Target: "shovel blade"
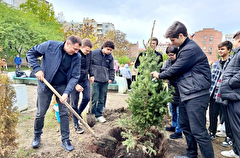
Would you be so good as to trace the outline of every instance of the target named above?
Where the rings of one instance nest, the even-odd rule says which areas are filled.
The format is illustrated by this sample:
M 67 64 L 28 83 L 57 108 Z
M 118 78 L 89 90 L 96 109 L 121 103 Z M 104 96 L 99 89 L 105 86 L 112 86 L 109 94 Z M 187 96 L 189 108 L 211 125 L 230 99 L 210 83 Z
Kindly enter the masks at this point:
M 87 122 L 90 127 L 92 127 L 96 124 L 95 115 L 93 114 L 87 114 Z

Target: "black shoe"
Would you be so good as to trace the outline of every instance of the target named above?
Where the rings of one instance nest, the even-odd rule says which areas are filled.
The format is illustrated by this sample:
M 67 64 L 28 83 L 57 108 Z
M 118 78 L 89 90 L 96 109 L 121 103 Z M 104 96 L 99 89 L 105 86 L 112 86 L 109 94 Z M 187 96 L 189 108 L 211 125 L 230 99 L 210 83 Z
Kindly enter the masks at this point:
M 226 137 L 224 142 L 222 142 L 222 146 L 227 147 L 229 147 L 233 145 L 232 139 L 228 137 Z
M 168 127 L 164 128 L 167 130 L 165 131 L 175 132 L 175 127 L 174 127 L 170 126 L 172 127 Z
M 41 138 L 40 136 L 34 136 L 34 138 L 32 142 L 32 147 L 34 148 L 38 148 L 40 146 L 40 142 Z
M 79 126 L 75 126 L 75 129 L 76 133 L 81 134 L 85 133 L 84 132 L 84 130 L 80 127 Z
M 176 132 L 170 135 L 171 140 L 172 139 L 177 139 L 182 138 L 182 133 L 176 133 Z
M 210 132 L 209 135 L 212 141 L 213 140 L 215 139 L 215 134 L 214 134 Z
M 63 141 L 61 146 L 64 148 L 65 148 L 66 151 L 72 151 L 74 149 L 71 143 L 70 144 L 70 140 L 65 140 Z

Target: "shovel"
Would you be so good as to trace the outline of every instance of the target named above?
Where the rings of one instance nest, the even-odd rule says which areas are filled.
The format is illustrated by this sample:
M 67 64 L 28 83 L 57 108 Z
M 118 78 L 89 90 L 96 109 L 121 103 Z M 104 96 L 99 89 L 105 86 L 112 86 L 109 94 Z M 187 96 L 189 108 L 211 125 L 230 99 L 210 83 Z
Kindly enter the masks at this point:
M 96 139 L 100 139 L 99 138 L 91 128 L 78 114 L 66 101 L 64 103 L 71 112 L 78 118 L 81 122 L 90 132 Z M 53 88 L 55 87 L 52 87 L 50 83 L 44 78 L 43 77 L 43 81 L 48 87 L 49 88 L 50 88 L 55 95 L 59 98 L 61 98 L 61 95 Z
M 90 98 L 88 111 L 87 116 L 87 124 L 91 127 L 93 127 L 94 126 L 96 122 L 95 118 L 95 114 L 92 114 L 92 105 L 91 98 L 92 100 L 91 95 L 92 95 L 91 92 L 91 86 L 90 89 Z

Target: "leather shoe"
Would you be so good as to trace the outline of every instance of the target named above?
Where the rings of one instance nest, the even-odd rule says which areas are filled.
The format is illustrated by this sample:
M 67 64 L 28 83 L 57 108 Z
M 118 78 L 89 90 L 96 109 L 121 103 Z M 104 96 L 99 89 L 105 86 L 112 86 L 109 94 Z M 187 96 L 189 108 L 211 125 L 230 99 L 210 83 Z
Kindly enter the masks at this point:
M 34 136 L 34 138 L 32 142 L 32 147 L 34 148 L 38 148 L 40 146 L 40 142 L 41 138 L 40 136 Z
M 182 138 L 182 133 L 176 133 L 176 132 L 170 135 L 170 137 L 171 139 L 175 139 Z
M 168 127 L 164 128 L 167 130 L 165 131 L 175 132 L 175 127 L 169 126 L 171 127 Z
M 64 140 L 63 142 L 62 140 L 62 145 L 60 145 L 64 148 L 65 148 L 66 151 L 72 151 L 74 149 L 71 143 L 70 144 L 70 140 Z

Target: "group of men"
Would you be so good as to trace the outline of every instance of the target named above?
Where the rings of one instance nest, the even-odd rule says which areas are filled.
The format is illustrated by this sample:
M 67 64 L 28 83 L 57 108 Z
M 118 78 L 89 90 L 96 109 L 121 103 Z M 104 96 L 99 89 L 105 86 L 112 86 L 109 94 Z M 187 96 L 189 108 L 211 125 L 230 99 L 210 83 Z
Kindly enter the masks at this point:
M 111 53 L 114 48 L 114 43 L 111 41 L 105 41 L 102 48 L 91 51 L 93 44 L 89 39 L 85 39 L 81 40 L 77 35 L 70 35 L 65 42 L 48 41 L 35 46 L 27 52 L 27 58 L 30 65 L 35 73 L 36 78 L 38 78 L 37 103 L 37 110 L 34 125 L 34 138 L 32 142 L 32 147 L 37 149 L 40 145 L 41 136 L 44 123 L 44 118 L 50 104 L 53 93 L 43 81 L 44 78 L 58 91 L 62 98 L 56 98 L 58 104 L 60 117 L 60 127 L 62 143 L 62 147 L 67 151 L 70 151 L 74 149 L 69 139 L 69 109 L 63 103 L 71 101 L 71 105 L 76 112 L 81 116 L 81 114 L 87 105 L 90 99 L 90 95 L 92 95 L 92 113 L 96 115 L 96 120 L 103 123 L 106 121 L 103 115 L 103 108 L 105 101 L 108 86 L 114 79 L 115 70 L 114 69 L 114 59 Z M 83 133 L 84 131 L 79 125 L 77 118 L 73 115 L 74 126 L 77 133 Z M 78 106 L 80 91 L 84 94 L 80 106 Z M 42 65 L 39 64 L 37 58 L 42 56 Z M 93 94 L 90 94 L 91 90 Z
M 225 110 L 226 114 L 223 114 L 225 123 L 229 124 L 230 132 L 229 132 L 233 142 L 233 150 L 220 152 L 222 155 L 228 157 L 239 157 L 240 153 L 240 134 L 239 130 L 240 126 L 240 110 L 236 107 L 238 107 L 240 96 L 240 74 L 239 76 L 240 66 L 239 62 L 240 58 L 240 31 L 233 36 L 233 40 L 234 54 L 232 58 L 225 54 L 229 54 L 232 48 L 228 40 L 219 44 L 219 54 L 221 59 L 213 64 L 212 71 L 210 68 L 206 55 L 196 43 L 188 37 L 187 29 L 183 23 L 176 21 L 168 28 L 165 34 L 165 37 L 170 39 L 173 45 L 178 46 L 178 51 L 176 57 L 176 61 L 169 67 L 163 71 L 159 72 L 155 71 L 151 73 L 154 78 L 166 79 L 171 80 L 177 78 L 177 86 L 181 101 L 179 105 L 179 123 L 187 142 L 187 154 L 182 156 L 175 156 L 175 158 L 197 158 L 198 154 L 197 150 L 199 145 L 201 153 L 203 158 L 214 158 L 214 153 L 211 140 L 216 132 L 217 116 L 221 107 Z M 206 111 L 210 102 L 210 120 L 209 135 L 206 127 L 206 112 Z
M 232 58 L 223 59 L 229 62 L 223 62 L 219 74 L 214 74 L 211 71 L 207 57 L 200 47 L 195 42 L 189 38 L 186 26 L 179 21 L 175 21 L 168 29 L 165 34 L 165 37 L 170 39 L 173 45 L 178 48 L 176 52 L 170 49 L 168 53 L 169 57 L 175 55 L 176 59 L 167 67 L 159 73 L 158 71 L 151 72 L 152 76 L 157 79 L 167 79 L 174 82 L 179 93 L 180 100 L 178 105 L 179 111 L 179 124 L 185 136 L 187 144 L 187 153 L 183 156 L 175 156 L 175 158 L 198 158 L 198 145 L 203 158 L 215 158 L 210 136 L 206 127 L 206 111 L 210 101 L 210 110 L 215 111 L 213 107 L 212 99 L 221 98 L 222 102 L 228 102 L 225 106 L 227 113 L 229 126 L 231 129 L 231 136 L 233 143 L 233 150 L 220 153 L 228 157 L 239 157 L 240 153 L 240 135 L 239 131 L 240 127 L 240 110 L 237 108 L 240 103 L 240 76 L 238 72 L 240 71 L 240 53 L 240 31 L 234 35 L 233 40 L 234 54 Z M 100 123 L 106 121 L 102 114 L 105 102 L 108 83 L 111 83 L 114 79 L 114 60 L 111 54 L 115 44 L 111 41 L 106 41 L 101 48 L 91 51 L 92 45 L 91 41 L 87 39 L 82 40 L 76 36 L 71 36 L 64 42 L 48 41 L 33 47 L 27 54 L 28 60 L 39 81 L 38 88 L 37 111 L 34 126 L 34 139 L 31 145 L 35 148 L 39 147 L 44 121 L 44 117 L 48 108 L 53 92 L 42 82 L 45 77 L 62 96 L 58 101 L 60 113 L 60 123 L 62 139 L 62 146 L 68 151 L 74 150 L 69 139 L 69 122 L 68 109 L 62 104 L 71 98 L 72 106 L 80 115 L 86 106 L 90 99 L 90 95 L 92 95 L 92 111 Z M 83 129 L 80 128 L 77 119 L 73 115 L 74 124 L 75 128 L 78 133 L 83 133 Z M 78 107 L 79 93 L 83 91 L 83 99 L 79 109 Z M 43 55 L 42 66 L 38 65 L 37 58 Z M 152 47 L 157 46 L 157 40 L 152 38 Z M 208 127 L 211 133 L 215 131 L 215 127 Z M 92 94 L 90 94 L 90 84 L 92 84 Z M 227 46 L 223 42 L 220 48 Z M 140 64 L 136 60 L 135 67 Z M 215 118 L 213 118 L 214 125 L 216 123 Z M 218 79 L 212 77 L 216 75 Z

